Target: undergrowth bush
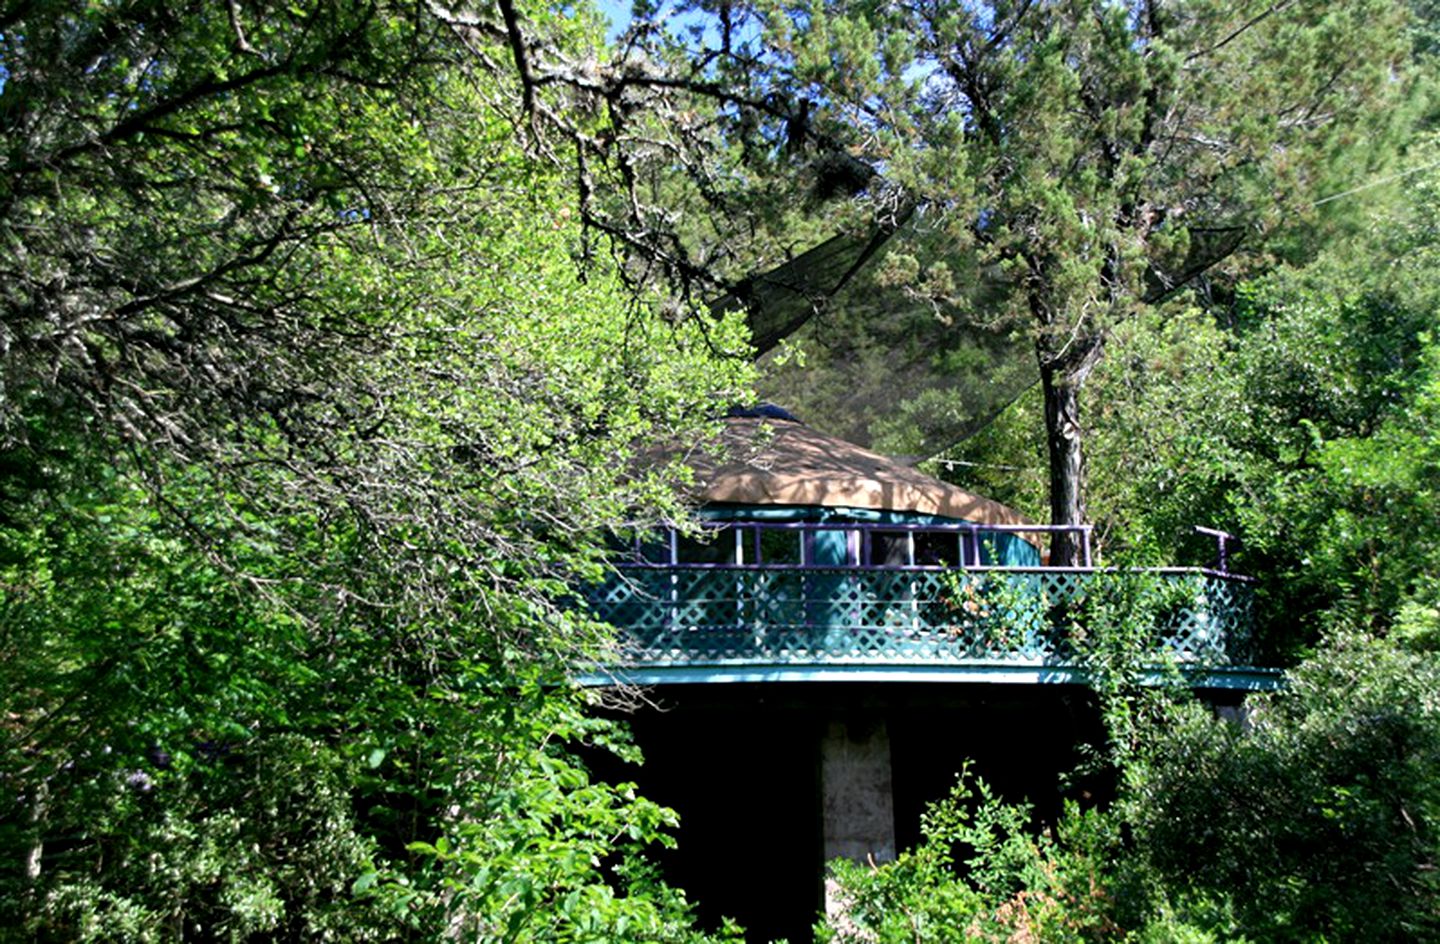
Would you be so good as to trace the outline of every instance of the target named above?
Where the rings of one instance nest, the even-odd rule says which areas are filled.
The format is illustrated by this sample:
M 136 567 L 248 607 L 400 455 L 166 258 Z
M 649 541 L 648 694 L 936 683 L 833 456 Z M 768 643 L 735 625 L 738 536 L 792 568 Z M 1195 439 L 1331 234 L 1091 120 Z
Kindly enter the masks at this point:
M 1283 690 L 1251 699 L 1241 721 L 1219 717 L 1207 707 L 1179 696 L 1144 699 L 1126 684 L 1109 693 L 1108 721 L 1128 728 L 1125 741 L 1111 744 L 1110 759 L 1119 766 L 1119 797 L 1103 810 L 1068 805 L 1057 823 L 1036 834 L 1028 807 L 1001 802 L 983 783 L 963 774 L 951 794 L 926 813 L 920 845 L 879 866 L 839 862 L 830 867 L 846 912 L 821 923 L 816 939 L 827 942 L 1025 941 L 1029 942 L 1412 941 L 1440 936 L 1440 655 L 1401 642 L 1342 635 L 1287 675 Z M 1151 706 L 1139 724 L 1132 708 L 1137 697 Z

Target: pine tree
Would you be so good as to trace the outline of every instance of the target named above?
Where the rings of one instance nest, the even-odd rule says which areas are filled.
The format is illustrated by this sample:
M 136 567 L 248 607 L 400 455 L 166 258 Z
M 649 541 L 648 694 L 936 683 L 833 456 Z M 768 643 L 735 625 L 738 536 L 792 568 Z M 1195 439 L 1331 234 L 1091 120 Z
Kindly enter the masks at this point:
M 904 4 L 826 0 L 749 3 L 703 0 L 686 13 L 685 63 L 667 88 L 685 87 L 714 106 L 718 121 L 737 169 L 726 181 L 780 174 L 815 184 L 822 168 L 842 159 L 874 168 L 857 197 L 882 216 L 900 201 L 917 206 L 922 249 L 894 262 L 893 271 L 910 273 L 909 291 L 989 320 L 1002 315 L 1028 330 L 1044 394 L 1053 523 L 1068 525 L 1084 522 L 1081 393 L 1114 324 L 1229 265 L 1262 258 L 1276 234 L 1301 232 L 1317 220 L 1316 200 L 1376 171 L 1411 122 L 1408 12 L 1389 0 L 1286 4 L 1202 1 L 1133 3 L 1026 0 L 961 5 L 933 0 Z M 1074 562 L 1077 541 L 1062 537 L 1051 554 L 1056 563 Z M 743 237 L 717 223 L 721 239 Z

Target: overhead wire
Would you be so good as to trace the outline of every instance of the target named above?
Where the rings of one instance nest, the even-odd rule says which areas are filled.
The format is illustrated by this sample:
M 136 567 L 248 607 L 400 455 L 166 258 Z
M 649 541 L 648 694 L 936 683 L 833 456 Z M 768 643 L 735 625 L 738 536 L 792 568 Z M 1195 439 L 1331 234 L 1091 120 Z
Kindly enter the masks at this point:
M 1380 186 L 1398 181 L 1422 172 L 1440 167 L 1440 159 L 1432 162 L 1391 175 L 1373 180 L 1344 191 L 1339 192 L 1317 200 L 1309 204 L 1312 208 Z

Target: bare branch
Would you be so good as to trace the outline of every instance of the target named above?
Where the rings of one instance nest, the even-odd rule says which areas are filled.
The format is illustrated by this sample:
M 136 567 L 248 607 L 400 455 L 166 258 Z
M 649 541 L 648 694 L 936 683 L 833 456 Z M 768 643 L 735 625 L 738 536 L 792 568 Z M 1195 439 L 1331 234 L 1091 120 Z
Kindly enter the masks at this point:
M 1274 3 L 1259 14 L 1237 27 L 1217 42 L 1207 47 L 1190 53 L 1185 60 L 1186 67 L 1196 60 L 1218 51 L 1277 12 L 1281 12 L 1294 4 L 1295 0 L 1282 0 L 1282 2 Z

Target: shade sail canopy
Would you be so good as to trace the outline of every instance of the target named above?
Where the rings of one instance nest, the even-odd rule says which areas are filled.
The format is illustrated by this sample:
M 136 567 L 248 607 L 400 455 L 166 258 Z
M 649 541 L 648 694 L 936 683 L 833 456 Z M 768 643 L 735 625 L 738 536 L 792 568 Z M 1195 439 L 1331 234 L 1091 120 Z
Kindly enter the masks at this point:
M 1024 526 L 1034 523 L 1006 506 L 944 482 L 884 456 L 792 420 L 767 417 L 739 416 L 725 419 L 722 450 L 690 459 L 698 485 L 696 498 L 706 503 L 730 503 L 754 505 L 799 505 L 872 509 L 940 516 L 981 524 Z
M 809 420 L 851 442 L 894 454 L 937 455 L 988 425 L 1012 400 L 1039 381 L 1027 314 L 1013 312 L 1007 302 L 1012 288 L 1002 273 L 955 249 L 944 212 L 912 205 L 896 190 L 872 223 L 839 234 L 769 270 L 752 276 L 736 293 L 714 303 L 715 312 L 744 309 L 760 369 L 756 387 L 761 396 L 784 402 Z M 909 273 L 907 266 L 948 259 L 942 298 L 919 285 L 945 267 L 932 265 Z

